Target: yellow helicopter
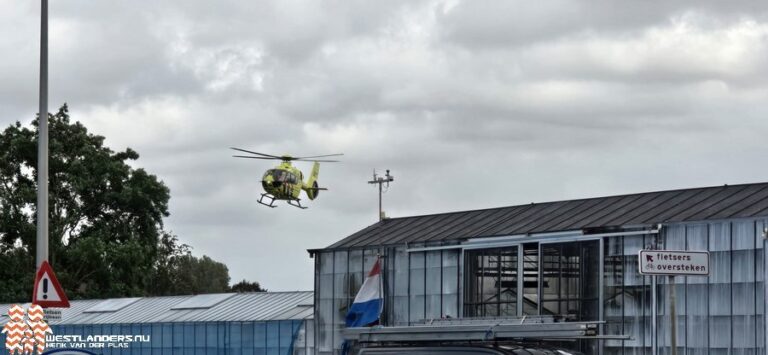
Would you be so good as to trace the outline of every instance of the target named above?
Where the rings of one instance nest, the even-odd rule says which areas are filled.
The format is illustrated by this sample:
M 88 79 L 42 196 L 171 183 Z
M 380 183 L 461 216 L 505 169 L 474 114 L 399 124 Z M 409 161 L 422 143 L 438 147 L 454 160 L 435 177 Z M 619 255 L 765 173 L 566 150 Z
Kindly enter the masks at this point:
M 278 156 L 251 151 L 239 148 L 231 147 L 231 149 L 242 152 L 252 154 L 247 156 L 243 155 L 234 155 L 232 157 L 253 159 L 272 160 L 280 160 L 283 162 L 275 168 L 267 170 L 263 176 L 261 183 L 265 191 L 256 202 L 275 209 L 274 201 L 279 200 L 286 200 L 288 204 L 299 208 L 306 209 L 307 207 L 302 206 L 299 199 L 302 189 L 310 200 L 314 200 L 319 194 L 319 190 L 328 190 L 318 186 L 317 180 L 319 172 L 319 162 L 338 162 L 338 160 L 316 159 L 337 156 L 341 156 L 344 154 L 335 154 L 300 157 L 294 157 L 287 155 Z M 309 161 L 314 162 L 309 179 L 305 183 L 303 173 L 297 168 L 291 165 L 291 161 Z

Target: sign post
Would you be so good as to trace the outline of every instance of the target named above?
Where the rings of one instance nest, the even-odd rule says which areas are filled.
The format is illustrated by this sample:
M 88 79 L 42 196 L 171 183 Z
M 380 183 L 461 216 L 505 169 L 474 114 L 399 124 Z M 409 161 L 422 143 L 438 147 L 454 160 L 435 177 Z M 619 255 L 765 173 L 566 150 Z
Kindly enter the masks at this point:
M 672 355 L 677 355 L 677 340 L 676 297 L 674 277 L 677 275 L 688 276 L 708 276 L 710 267 L 709 262 L 709 253 L 705 251 L 650 250 L 639 250 L 639 269 L 641 274 L 648 275 L 668 275 L 668 292 L 670 312 L 670 342 Z M 654 291 L 653 300 L 655 301 L 656 295 Z
M 44 308 L 54 307 L 69 308 L 70 306 L 68 299 L 54 273 L 47 261 L 43 261 L 36 275 L 33 293 L 33 299 L 32 303 L 36 304 Z
M 670 320 L 671 324 L 670 331 L 670 335 L 671 355 L 677 355 L 677 338 L 676 340 L 677 332 L 676 305 L 676 293 L 675 288 L 674 275 L 668 275 L 668 293 L 670 301 Z
M 40 72 L 39 105 L 38 127 L 39 132 L 38 139 L 38 165 L 37 170 L 38 180 L 37 203 L 36 207 L 37 219 L 36 244 L 36 265 L 39 270 L 43 261 L 48 261 L 49 223 L 49 202 L 48 175 L 49 171 L 48 158 L 49 150 L 48 139 L 48 61 L 48 0 L 41 0 L 41 30 L 40 53 Z

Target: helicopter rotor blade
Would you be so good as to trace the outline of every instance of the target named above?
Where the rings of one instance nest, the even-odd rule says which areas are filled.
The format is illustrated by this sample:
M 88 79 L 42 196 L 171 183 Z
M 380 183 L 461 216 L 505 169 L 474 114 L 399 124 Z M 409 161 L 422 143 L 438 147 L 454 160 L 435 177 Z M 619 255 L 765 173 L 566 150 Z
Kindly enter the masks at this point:
M 282 159 L 282 157 L 277 156 L 273 155 L 256 152 L 243 149 L 239 148 L 231 147 L 229 148 L 231 149 L 247 153 L 263 156 L 272 158 L 277 159 Z
M 313 156 L 298 157 L 294 157 L 294 159 L 300 159 L 317 158 L 327 157 L 338 156 L 342 156 L 345 154 L 341 153 L 336 153 L 338 154 L 319 155 Z
M 237 155 L 233 155 L 233 157 L 242 158 L 254 159 L 273 160 L 281 160 L 281 158 L 262 157 L 254 156 L 247 156 Z
M 341 162 L 338 160 L 329 160 L 311 159 L 297 159 L 295 158 L 291 160 L 313 162 Z

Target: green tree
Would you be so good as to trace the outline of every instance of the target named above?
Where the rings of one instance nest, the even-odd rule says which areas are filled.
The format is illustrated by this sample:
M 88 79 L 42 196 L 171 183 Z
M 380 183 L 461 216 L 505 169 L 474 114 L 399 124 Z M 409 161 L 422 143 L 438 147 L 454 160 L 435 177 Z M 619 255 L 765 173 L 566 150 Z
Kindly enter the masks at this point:
M 104 145 L 104 137 L 92 134 L 79 122 L 71 123 L 65 104 L 56 114 L 49 116 L 49 167 L 50 217 L 49 258 L 68 296 L 73 299 L 153 295 L 159 293 L 155 285 L 159 282 L 173 282 L 167 267 L 192 258 L 188 246 L 179 244 L 177 238 L 163 230 L 163 218 L 168 216 L 169 189 L 155 176 L 140 168 L 134 168 L 127 163 L 140 157 L 133 149 L 115 152 Z M 4 130 L 0 137 L 0 301 L 25 301 L 30 300 L 36 242 L 37 119 L 29 129 L 17 122 Z M 212 267 L 210 258 L 203 257 L 204 265 L 226 274 L 226 267 L 222 264 Z M 209 272 L 204 266 L 192 271 Z
M 168 278 L 168 282 L 158 282 L 156 291 L 158 295 L 199 294 L 227 292 L 230 279 L 227 266 L 204 255 L 200 259 L 187 252 L 179 255 L 175 255 L 169 259 L 166 268 L 163 269 L 163 276 Z
M 248 292 L 265 292 L 268 290 L 262 288 L 258 282 L 250 282 L 244 279 L 243 280 L 231 286 L 229 289 L 230 292 L 235 292 L 239 293 Z

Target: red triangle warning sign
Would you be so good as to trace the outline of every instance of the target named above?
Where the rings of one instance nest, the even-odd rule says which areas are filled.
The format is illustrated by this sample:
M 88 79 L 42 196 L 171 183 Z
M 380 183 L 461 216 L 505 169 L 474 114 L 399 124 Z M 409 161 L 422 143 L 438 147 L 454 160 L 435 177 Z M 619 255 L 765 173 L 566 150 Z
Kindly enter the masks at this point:
M 39 305 L 45 308 L 54 307 L 69 308 L 70 306 L 68 299 L 48 262 L 44 260 L 37 272 L 33 292 L 33 298 L 32 303 Z

